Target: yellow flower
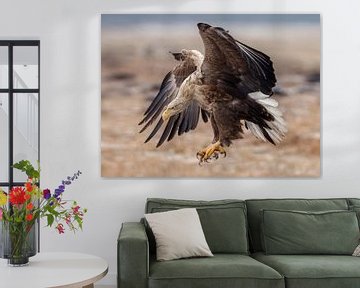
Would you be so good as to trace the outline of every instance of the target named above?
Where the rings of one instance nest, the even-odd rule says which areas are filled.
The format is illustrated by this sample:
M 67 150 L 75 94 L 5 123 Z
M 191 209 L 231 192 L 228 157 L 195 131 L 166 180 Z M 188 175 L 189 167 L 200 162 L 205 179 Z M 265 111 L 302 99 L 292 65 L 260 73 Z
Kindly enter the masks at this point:
M 7 204 L 7 197 L 5 193 L 0 189 L 0 206 L 3 206 Z

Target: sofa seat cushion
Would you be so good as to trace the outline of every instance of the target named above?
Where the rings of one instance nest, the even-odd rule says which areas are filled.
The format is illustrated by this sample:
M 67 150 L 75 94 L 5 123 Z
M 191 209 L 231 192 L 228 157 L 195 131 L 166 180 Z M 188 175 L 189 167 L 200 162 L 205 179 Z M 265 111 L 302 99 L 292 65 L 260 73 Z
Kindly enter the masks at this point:
M 263 288 L 267 287 L 272 288 L 285 288 L 284 278 L 278 272 L 246 255 L 226 254 L 215 254 L 212 258 L 195 258 L 161 262 L 154 261 L 154 259 L 150 261 L 149 278 L 149 288 L 185 288 L 219 288 L 250 287 Z
M 360 257 L 337 255 L 266 255 L 263 253 L 256 253 L 251 256 L 257 260 L 273 268 L 285 277 L 286 288 L 316 288 L 320 287 L 335 288 L 356 288 L 360 287 Z

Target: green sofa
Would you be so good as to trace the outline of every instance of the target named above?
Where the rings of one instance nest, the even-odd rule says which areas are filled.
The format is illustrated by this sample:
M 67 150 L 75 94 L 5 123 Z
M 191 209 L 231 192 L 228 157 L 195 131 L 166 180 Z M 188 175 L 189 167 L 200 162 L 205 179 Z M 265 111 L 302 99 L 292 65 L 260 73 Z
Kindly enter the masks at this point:
M 163 212 L 176 209 L 192 207 L 197 209 L 206 239 L 214 257 L 185 259 L 160 262 L 155 260 L 156 247 L 154 237 L 144 220 L 134 223 L 123 223 L 118 240 L 118 288 L 253 288 L 322 288 L 360 288 L 360 257 L 351 256 L 351 250 L 356 247 L 359 240 L 359 230 L 357 216 L 360 212 L 360 199 L 271 199 L 203 201 L 158 199 L 147 199 L 145 213 Z M 319 244 L 311 241 L 321 241 L 321 230 L 324 223 L 330 227 L 338 227 L 346 232 L 322 240 L 325 242 Z M 311 223 L 320 223 L 319 231 L 308 232 L 300 230 L 311 227 Z M 341 236 L 350 230 L 354 232 L 344 241 Z M 284 231 L 285 239 L 278 238 L 277 231 Z M 310 240 L 310 245 L 302 239 L 302 234 Z M 265 233 L 264 226 L 275 228 Z M 279 247 L 279 243 L 284 245 L 284 254 Z M 289 223 L 303 223 L 303 225 L 289 225 Z M 312 252 L 319 248 L 319 256 Z M 290 256 L 286 249 L 296 254 Z M 278 254 L 267 252 L 276 250 Z M 299 213 L 296 211 L 309 211 Z

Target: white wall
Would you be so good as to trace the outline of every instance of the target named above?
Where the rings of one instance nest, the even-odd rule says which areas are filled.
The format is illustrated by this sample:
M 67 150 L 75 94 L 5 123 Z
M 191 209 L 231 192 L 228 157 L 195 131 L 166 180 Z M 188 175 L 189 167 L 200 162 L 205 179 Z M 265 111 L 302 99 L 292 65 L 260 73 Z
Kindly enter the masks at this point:
M 76 199 L 89 209 L 83 233 L 60 236 L 48 229 L 42 229 L 42 251 L 76 251 L 96 254 L 105 258 L 110 264 L 109 276 L 102 283 L 115 283 L 116 265 L 116 240 L 121 223 L 125 221 L 137 221 L 143 213 L 146 197 L 190 198 L 197 199 L 278 197 L 330 197 L 359 196 L 360 138 L 360 85 L 358 68 L 360 63 L 360 41 L 358 30 L 360 26 L 360 4 L 359 0 L 333 1 L 308 0 L 296 1 L 292 0 L 192 1 L 178 1 L 90 0 L 0 0 L 0 39 L 41 39 L 41 157 L 43 186 L 54 187 L 66 175 L 78 169 L 83 171 L 82 178 L 69 189 L 67 196 Z M 196 180 L 180 179 L 176 180 L 144 179 L 101 179 L 100 171 L 100 13 L 123 13 L 127 12 L 224 13 L 248 12 L 281 13 L 318 12 L 322 14 L 323 37 L 322 72 L 322 177 L 318 179 L 250 179 L 228 180 L 214 179 Z

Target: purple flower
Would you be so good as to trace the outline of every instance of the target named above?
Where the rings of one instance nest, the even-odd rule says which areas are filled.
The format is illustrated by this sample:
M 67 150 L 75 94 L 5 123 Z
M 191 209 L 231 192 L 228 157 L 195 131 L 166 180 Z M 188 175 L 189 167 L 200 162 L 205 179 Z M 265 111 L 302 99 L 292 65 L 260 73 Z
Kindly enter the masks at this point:
M 57 188 L 59 189 L 55 189 L 54 193 L 54 197 L 58 199 L 59 197 L 64 191 L 65 190 L 61 189 Z
M 50 198 L 51 197 L 51 193 L 49 189 L 44 189 L 43 192 L 43 196 L 46 200 Z
M 59 200 L 61 194 L 65 191 L 66 187 L 64 186 L 69 185 L 75 180 L 79 178 L 78 177 L 83 173 L 79 170 L 72 176 L 73 177 L 69 176 L 65 179 L 67 180 L 62 180 L 61 184 L 59 185 L 57 189 L 55 189 L 54 193 L 54 197 Z

